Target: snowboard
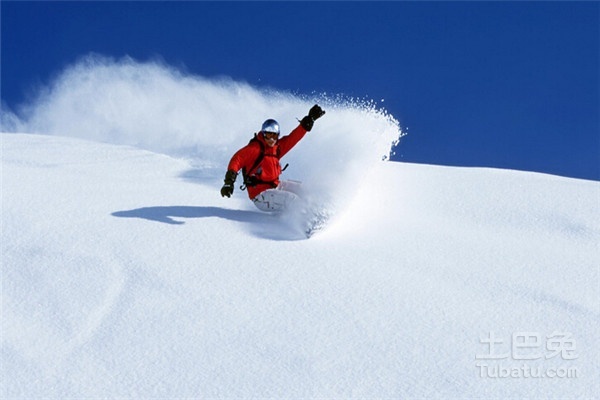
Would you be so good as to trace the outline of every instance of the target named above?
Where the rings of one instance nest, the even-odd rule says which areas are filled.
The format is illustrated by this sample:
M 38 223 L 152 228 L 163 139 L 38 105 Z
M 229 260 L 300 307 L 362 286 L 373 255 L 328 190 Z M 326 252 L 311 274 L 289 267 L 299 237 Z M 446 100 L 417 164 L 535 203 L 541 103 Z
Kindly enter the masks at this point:
M 331 207 L 327 206 L 324 202 L 320 202 L 305 196 L 301 196 L 295 193 L 289 191 L 277 189 L 271 189 L 263 192 L 256 197 L 253 201 L 256 207 L 260 210 L 274 215 L 281 220 L 281 224 L 293 232 L 298 232 L 308 239 L 318 232 L 324 229 L 332 214 Z

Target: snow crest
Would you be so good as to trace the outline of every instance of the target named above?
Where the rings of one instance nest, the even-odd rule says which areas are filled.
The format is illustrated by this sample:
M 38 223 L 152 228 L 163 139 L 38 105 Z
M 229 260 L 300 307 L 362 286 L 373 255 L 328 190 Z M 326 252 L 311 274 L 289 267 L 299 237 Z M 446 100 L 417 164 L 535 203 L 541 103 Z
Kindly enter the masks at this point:
M 118 60 L 90 54 L 67 68 L 47 86 L 39 89 L 37 97 L 14 111 L 2 110 L 3 131 L 63 135 L 108 143 L 129 145 L 190 160 L 191 167 L 186 176 L 191 179 L 208 177 L 222 179 L 229 159 L 238 148 L 243 147 L 268 117 L 278 120 L 284 134 L 292 130 L 313 104 L 319 103 L 328 113 L 315 124 L 312 132 L 281 161 L 291 165 L 282 178 L 302 181 L 306 187 L 324 201 L 330 201 L 334 193 L 336 198 L 346 198 L 374 164 L 388 156 L 403 134 L 398 121 L 372 101 L 324 94 L 298 95 L 273 89 L 262 89 L 227 78 L 207 78 L 191 75 L 160 62 L 139 62 L 129 58 Z

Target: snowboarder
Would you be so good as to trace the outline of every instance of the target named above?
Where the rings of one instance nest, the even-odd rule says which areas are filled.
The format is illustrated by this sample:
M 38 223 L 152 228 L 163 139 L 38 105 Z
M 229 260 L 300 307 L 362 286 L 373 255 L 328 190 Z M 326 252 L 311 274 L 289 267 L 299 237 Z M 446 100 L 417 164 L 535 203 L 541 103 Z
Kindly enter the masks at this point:
M 279 138 L 280 130 L 278 122 L 273 119 L 267 119 L 262 125 L 261 131 L 244 147 L 237 151 L 230 160 L 221 191 L 221 195 L 228 198 L 233 194 L 235 181 L 240 170 L 242 170 L 243 182 L 242 190 L 247 189 L 249 197 L 258 208 L 263 211 L 272 211 L 276 212 L 285 210 L 298 196 L 299 190 L 299 183 L 291 181 L 279 181 L 282 170 L 279 160 L 296 145 L 313 126 L 315 120 L 323 116 L 326 112 L 318 105 L 314 105 L 300 123 L 289 135 Z

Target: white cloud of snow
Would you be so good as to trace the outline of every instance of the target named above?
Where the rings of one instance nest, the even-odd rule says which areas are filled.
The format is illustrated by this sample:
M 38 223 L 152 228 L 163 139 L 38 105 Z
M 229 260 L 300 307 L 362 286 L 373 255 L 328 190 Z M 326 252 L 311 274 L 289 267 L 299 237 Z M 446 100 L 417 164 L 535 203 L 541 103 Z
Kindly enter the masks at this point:
M 398 121 L 382 109 L 378 109 L 373 102 L 324 95 L 300 96 L 271 89 L 261 89 L 225 78 L 211 79 L 191 75 L 159 62 L 142 63 L 129 58 L 117 60 L 91 54 L 68 68 L 46 87 L 40 90 L 37 99 L 17 109 L 18 118 L 8 110 L 3 111 L 3 128 L 21 132 L 69 136 L 116 144 L 131 145 L 152 151 L 191 159 L 199 174 L 223 177 L 229 159 L 237 149 L 246 144 L 267 117 L 278 119 L 284 134 L 292 130 L 313 104 L 319 103 L 328 113 L 315 124 L 312 132 L 282 160 L 282 164 L 291 163 L 283 178 L 301 180 L 315 192 L 321 191 L 323 197 L 356 187 L 370 167 L 388 155 L 393 145 L 402 135 Z

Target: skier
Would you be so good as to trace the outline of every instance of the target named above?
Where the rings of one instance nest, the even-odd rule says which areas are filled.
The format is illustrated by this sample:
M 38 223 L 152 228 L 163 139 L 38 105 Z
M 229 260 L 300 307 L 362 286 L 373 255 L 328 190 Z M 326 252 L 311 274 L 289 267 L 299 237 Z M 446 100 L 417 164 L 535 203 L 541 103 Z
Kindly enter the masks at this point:
M 261 131 L 244 147 L 237 151 L 230 160 L 221 191 L 221 196 L 230 198 L 234 190 L 234 184 L 239 171 L 242 170 L 243 180 L 242 190 L 247 189 L 249 197 L 260 211 L 275 212 L 284 211 L 299 195 L 299 183 L 291 181 L 279 181 L 282 170 L 279 160 L 298 143 L 313 126 L 315 120 L 323 116 L 326 112 L 318 105 L 314 105 L 306 116 L 302 118 L 299 125 L 289 135 L 279 138 L 280 130 L 278 122 L 273 119 L 267 119 L 262 125 Z

